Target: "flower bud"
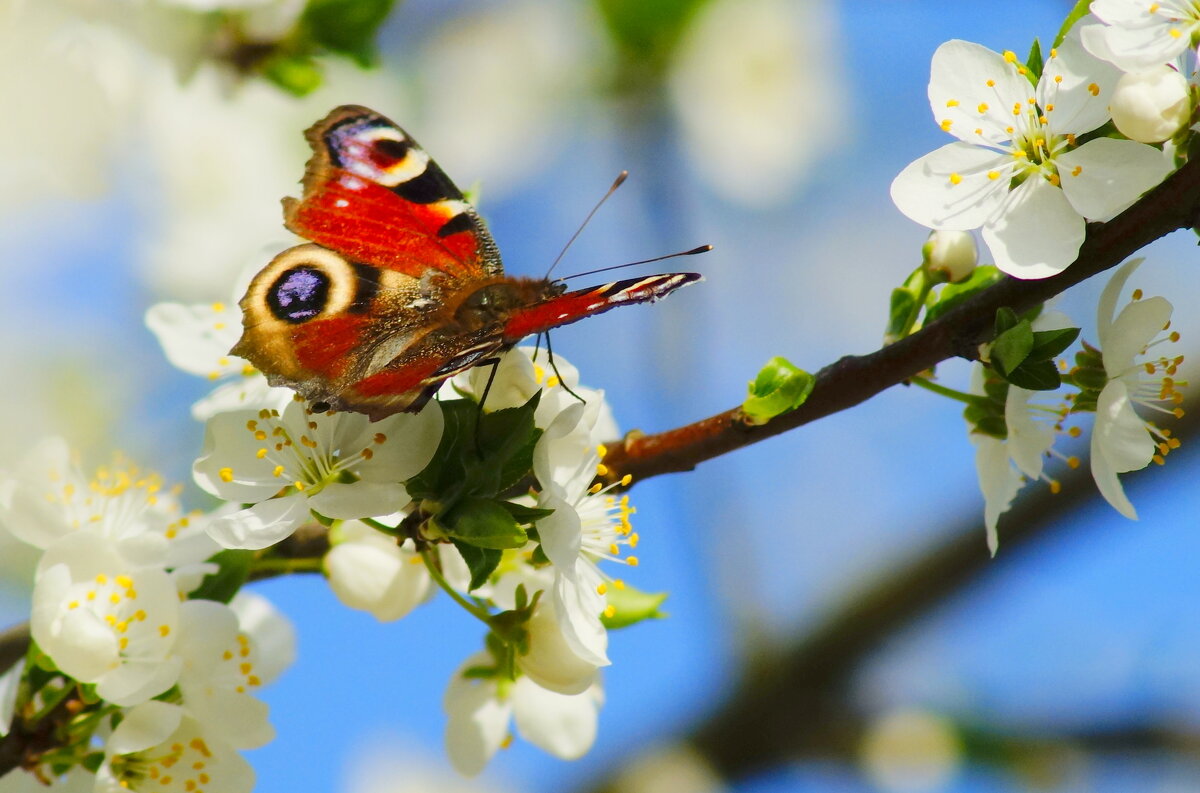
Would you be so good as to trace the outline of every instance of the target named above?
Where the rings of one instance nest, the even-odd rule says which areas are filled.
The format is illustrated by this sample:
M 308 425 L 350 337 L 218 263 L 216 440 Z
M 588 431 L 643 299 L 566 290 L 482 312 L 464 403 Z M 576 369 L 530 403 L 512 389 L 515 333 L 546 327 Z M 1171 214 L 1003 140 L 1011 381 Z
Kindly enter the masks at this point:
M 1177 71 L 1169 66 L 1164 65 L 1145 71 L 1127 73 L 1120 78 L 1110 100 L 1110 110 L 1113 121 L 1118 130 L 1131 140 L 1147 143 L 1158 143 L 1171 138 L 1189 119 L 1191 112 L 1188 81 Z
M 950 282 L 959 282 L 970 276 L 978 262 L 978 253 L 974 236 L 970 232 L 964 231 L 939 230 L 931 232 L 922 250 L 928 271 L 943 273 Z

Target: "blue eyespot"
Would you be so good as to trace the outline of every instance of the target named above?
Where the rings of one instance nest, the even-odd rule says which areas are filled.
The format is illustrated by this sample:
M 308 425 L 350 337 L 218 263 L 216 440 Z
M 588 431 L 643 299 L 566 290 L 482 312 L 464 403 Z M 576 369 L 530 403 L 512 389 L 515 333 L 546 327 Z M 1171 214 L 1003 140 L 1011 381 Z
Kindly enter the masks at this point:
M 329 288 L 329 278 L 320 270 L 310 267 L 297 267 L 284 272 L 268 290 L 267 299 L 271 311 L 277 318 L 292 323 L 302 323 L 313 318 L 321 313 L 327 301 Z

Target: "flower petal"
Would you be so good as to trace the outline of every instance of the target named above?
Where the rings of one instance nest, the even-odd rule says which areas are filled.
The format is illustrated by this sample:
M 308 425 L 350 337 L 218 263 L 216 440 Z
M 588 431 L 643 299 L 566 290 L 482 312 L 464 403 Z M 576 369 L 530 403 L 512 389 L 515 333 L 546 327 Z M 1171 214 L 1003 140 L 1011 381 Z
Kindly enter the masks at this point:
M 333 482 L 325 485 L 319 492 L 309 497 L 309 506 L 318 513 L 329 518 L 349 520 L 390 515 L 402 509 L 411 500 L 403 485 L 392 482 L 361 481 L 350 483 Z
M 107 673 L 97 682 L 96 691 L 100 697 L 120 706 L 129 707 L 143 703 L 165 692 L 176 683 L 182 667 L 182 660 L 177 657 L 170 657 L 162 660 L 150 661 L 133 661 L 127 660 L 117 668 Z
M 466 776 L 474 776 L 480 773 L 508 735 L 508 726 L 512 710 L 511 703 L 497 699 L 497 687 L 494 681 L 463 677 L 462 672 L 472 666 L 486 666 L 494 662 L 488 653 L 479 653 L 470 657 L 451 679 L 444 698 L 443 705 L 448 717 L 445 736 L 447 754 L 452 765 L 460 773 Z
M 973 433 L 970 438 L 976 446 L 975 462 L 979 485 L 985 500 L 985 521 L 989 551 L 994 556 L 998 548 L 998 537 L 997 528 L 999 516 L 1008 509 L 1022 485 L 1021 475 L 1010 465 L 1004 442 L 996 438 Z
M 1073 150 L 1056 157 L 1063 191 L 1075 210 L 1089 220 L 1107 221 L 1134 203 L 1141 195 L 1161 182 L 1173 170 L 1164 153 L 1147 144 L 1132 141 L 1107 138 L 1096 138 Z
M 1111 338 L 1111 330 L 1116 312 L 1116 305 L 1127 280 L 1143 261 L 1145 257 L 1138 257 L 1129 260 L 1120 266 L 1108 280 L 1100 296 L 1097 309 L 1097 334 L 1102 348 L 1109 346 Z
M 1109 101 L 1122 72 L 1112 64 L 1098 59 L 1087 51 L 1079 40 L 1079 33 L 1074 29 L 1046 60 L 1037 91 L 1038 104 L 1046 118 L 1048 127 L 1057 134 L 1083 134 L 1099 127 L 1109 120 Z
M 1104 388 L 1097 399 L 1097 410 L 1091 445 L 1093 456 L 1098 451 L 1115 473 L 1121 473 L 1142 469 L 1150 463 L 1157 449 L 1153 438 L 1147 429 L 1146 422 L 1139 417 L 1135 411 L 1125 383 L 1119 380 L 1112 380 Z
M 1011 124 L 1010 109 L 1014 103 L 1024 104 L 1033 92 L 1031 82 L 1018 72 L 1015 64 L 1008 61 L 1001 55 L 979 44 L 961 40 L 951 40 L 940 45 L 933 55 L 928 95 L 935 120 L 943 129 L 966 143 L 1000 145 L 1008 142 L 1012 136 L 1006 129 Z
M 1004 212 L 990 224 L 984 226 L 982 234 L 1000 270 L 1016 278 L 1035 279 L 1050 277 L 1062 271 L 1074 261 L 1085 234 L 1085 221 L 1072 207 L 1061 190 L 1037 175 L 1030 177 L 1013 191 Z
M 178 729 L 184 714 L 181 706 L 155 701 L 151 701 L 131 709 L 125 716 L 109 738 L 106 745 L 107 753 L 114 755 L 126 755 L 142 751 L 162 742 Z
M 1131 302 L 1122 310 L 1113 323 L 1102 350 L 1104 367 L 1111 378 L 1129 374 L 1129 369 L 1134 366 L 1134 360 L 1165 327 L 1171 318 L 1173 307 L 1166 298 L 1156 296 L 1144 300 Z
M 1045 423 L 1035 420 L 1028 401 L 1036 393 L 1016 386 L 1010 386 L 1006 399 L 1005 412 L 1005 420 L 1009 433 L 1006 445 L 1009 456 L 1021 472 L 1032 481 L 1038 479 L 1042 471 L 1045 453 L 1052 446 L 1054 439 L 1053 429 Z
M 224 547 L 256 550 L 268 547 L 291 535 L 297 528 L 311 517 L 307 498 L 301 493 L 295 493 L 284 497 L 267 500 L 231 514 L 218 517 L 205 528 L 213 539 Z
M 565 760 L 574 760 L 586 753 L 593 744 L 597 733 L 598 703 L 594 685 L 580 694 L 564 695 L 542 688 L 528 678 L 522 677 L 515 682 L 512 696 L 514 721 L 522 737 L 552 755 Z
M 368 425 L 363 432 L 372 439 L 363 438 L 349 443 L 351 449 L 371 447 L 372 456 L 355 467 L 356 472 L 365 480 L 391 483 L 402 482 L 418 474 L 431 460 L 441 440 L 444 422 L 440 404 L 432 399 L 418 414 L 399 413 Z M 374 515 L 384 513 L 368 513 Z
M 258 438 L 253 430 L 248 428 L 258 420 L 258 412 L 254 410 L 241 410 L 215 415 L 206 423 L 204 444 L 201 456 L 193 465 L 193 475 L 197 484 L 208 493 L 232 502 L 251 503 L 269 498 L 287 483 L 274 476 L 275 463 L 267 456 L 259 456 L 259 452 L 268 441 Z
M 914 221 L 934 229 L 969 230 L 983 225 L 1001 205 L 1008 190 L 1009 176 L 1013 166 L 1012 156 L 959 142 L 946 145 L 911 163 L 893 180 L 890 190 L 892 200 L 900 211 Z

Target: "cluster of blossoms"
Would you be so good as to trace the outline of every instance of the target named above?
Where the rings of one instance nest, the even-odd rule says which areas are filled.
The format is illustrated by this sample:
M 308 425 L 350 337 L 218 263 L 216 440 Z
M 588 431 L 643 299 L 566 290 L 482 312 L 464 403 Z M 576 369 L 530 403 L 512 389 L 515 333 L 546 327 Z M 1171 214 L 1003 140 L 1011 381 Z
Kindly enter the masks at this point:
M 31 649 L 3 678 L 3 730 L 52 730 L 56 743 L 27 755 L 27 767 L 45 781 L 69 772 L 67 787 L 101 791 L 135 789 L 152 781 L 162 791 L 250 791 L 255 776 L 238 751 L 262 746 L 274 736 L 265 705 L 253 695 L 282 671 L 295 655 L 291 626 L 262 598 L 244 593 L 231 598 L 215 598 L 210 583 L 219 566 L 208 560 L 220 549 L 207 533 L 215 516 L 183 512 L 176 489 L 164 489 L 161 478 L 119 457 L 86 477 L 62 440 L 52 438 L 34 447 L 15 473 L 0 480 L 0 525 L 12 536 L 39 551 L 32 596 Z
M 1028 280 L 1057 275 L 1073 262 L 1085 237 L 1085 222 L 1111 220 L 1186 160 L 1196 108 L 1196 47 L 1200 40 L 1200 11 L 1194 3 L 1093 0 L 1089 11 L 1061 34 L 1044 59 L 1037 43 L 1025 63 L 1010 51 L 1000 54 L 966 41 L 946 42 L 934 54 L 928 94 L 936 122 L 958 140 L 909 164 L 893 181 L 891 193 L 899 210 L 935 231 L 925 249 L 925 262 L 895 294 L 887 338 L 891 342 L 914 330 L 923 311 L 927 320 L 1005 274 Z M 1059 488 L 1043 469 L 1047 457 L 1058 456 L 1074 468 L 1079 462 L 1052 449 L 1057 435 L 1080 436 L 1079 426 L 1065 427 L 1072 414 L 1094 413 L 1089 464 L 1101 495 L 1123 515 L 1137 518 L 1117 476 L 1159 462 L 1180 443 L 1170 432 L 1139 416 L 1134 406 L 1161 415 L 1181 417 L 1184 381 L 1175 378 L 1183 357 L 1155 355 L 1149 349 L 1180 338 L 1169 330 L 1172 306 L 1164 297 L 1143 299 L 1139 289 L 1119 313 L 1116 304 L 1139 259 L 1116 271 L 1101 296 L 1097 319 L 1098 347 L 1084 343 L 1071 368 L 1053 362 L 1079 335 L 1064 316 L 1040 307 L 1020 318 L 1011 312 L 997 318 L 998 339 L 982 348 L 969 393 L 957 393 L 919 377 L 917 383 L 966 402 L 992 553 L 998 548 L 997 521 L 1026 481 L 1041 479 Z M 975 269 L 974 247 L 967 230 L 980 228 L 996 265 Z M 1065 383 L 1077 391 L 1052 405 L 1037 396 Z M 952 283 L 936 297 L 931 290 L 947 281 Z
M 605 474 L 603 441 L 619 435 L 602 392 L 579 386 L 577 370 L 564 360 L 521 347 L 506 353 L 493 373 L 484 366 L 456 376 L 419 414 L 400 413 L 374 423 L 356 413 L 317 412 L 286 390 L 269 388 L 261 375 L 226 353 L 240 332 L 240 315 L 226 305 L 192 306 L 161 304 L 149 310 L 147 322 L 176 366 L 216 381 L 215 391 L 195 405 L 193 414 L 206 420 L 205 444 L 193 472 L 201 489 L 243 508 L 224 510 L 207 518 L 206 534 L 225 548 L 254 552 L 258 568 L 302 569 L 293 554 L 281 559 L 271 549 L 297 532 L 327 537 L 328 545 L 308 569 L 321 569 L 341 602 L 385 621 L 400 619 L 441 589 L 488 628 L 484 650 L 468 659 L 452 677 L 446 696 L 448 756 L 458 771 L 475 775 L 509 738 L 513 721 L 520 735 L 559 758 L 582 756 L 594 741 L 602 695 L 599 669 L 608 664 L 607 629 L 655 616 L 662 597 L 639 592 L 608 571 L 638 564 L 628 496 L 594 482 Z

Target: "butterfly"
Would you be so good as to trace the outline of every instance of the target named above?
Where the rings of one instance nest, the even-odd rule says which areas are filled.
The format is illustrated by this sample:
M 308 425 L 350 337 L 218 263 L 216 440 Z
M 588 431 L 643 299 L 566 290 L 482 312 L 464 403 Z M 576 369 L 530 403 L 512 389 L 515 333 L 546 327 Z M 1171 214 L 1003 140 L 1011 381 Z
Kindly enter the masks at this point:
M 305 132 L 313 151 L 304 176 L 302 198 L 284 198 L 285 227 L 311 242 L 282 251 L 254 277 L 242 301 L 244 333 L 231 351 L 263 372 L 272 386 L 287 386 L 326 409 L 361 412 L 376 420 L 398 412 L 420 410 L 448 377 L 494 360 L 523 338 L 623 305 L 653 301 L 702 278 L 696 273 L 672 273 L 622 280 L 568 293 L 562 281 L 505 276 L 498 249 L 481 218 L 442 170 L 406 132 L 380 114 L 361 106 L 339 106 Z

